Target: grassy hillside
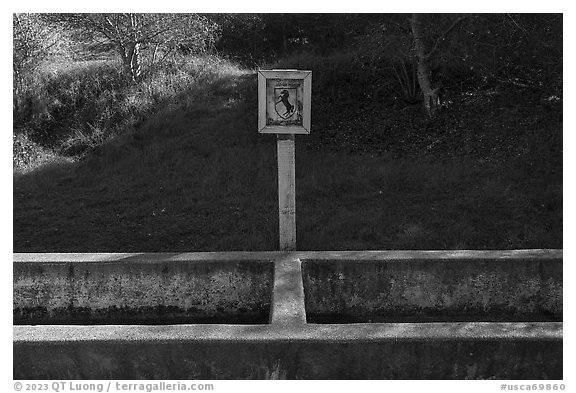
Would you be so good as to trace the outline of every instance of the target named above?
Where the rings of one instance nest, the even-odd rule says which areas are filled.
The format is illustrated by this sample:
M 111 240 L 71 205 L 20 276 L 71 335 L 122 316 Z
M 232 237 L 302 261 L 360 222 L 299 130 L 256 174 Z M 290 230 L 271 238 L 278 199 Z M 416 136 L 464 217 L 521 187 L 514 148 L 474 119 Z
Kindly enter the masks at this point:
M 340 67 L 350 61 L 348 74 L 333 74 L 330 61 L 311 56 L 288 59 L 284 65 L 313 70 L 312 134 L 296 137 L 297 245 L 299 250 L 562 248 L 562 106 L 545 91 L 526 91 L 514 85 L 487 84 L 480 89 L 461 91 L 449 98 L 449 106 L 433 121 L 426 120 L 418 106 L 409 106 L 395 98 L 390 80 L 382 79 L 382 73 L 352 72 L 355 59 L 330 58 Z M 60 150 L 44 146 L 46 160 L 23 159 L 14 176 L 14 252 L 37 252 L 277 250 L 278 245 L 276 136 L 257 134 L 257 74 L 225 64 L 215 72 L 183 73 L 180 79 L 166 77 L 149 84 L 166 93 L 132 117 L 125 115 L 121 119 L 135 119 L 119 128 L 102 125 L 107 131 L 75 157 L 61 149 L 70 136 L 60 137 Z M 146 90 L 125 93 L 115 101 L 126 103 Z

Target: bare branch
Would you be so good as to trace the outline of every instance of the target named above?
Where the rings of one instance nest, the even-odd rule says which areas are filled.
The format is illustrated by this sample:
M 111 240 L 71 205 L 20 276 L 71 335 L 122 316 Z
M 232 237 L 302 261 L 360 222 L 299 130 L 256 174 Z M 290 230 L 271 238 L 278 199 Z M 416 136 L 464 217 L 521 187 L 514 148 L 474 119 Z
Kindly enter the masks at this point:
M 153 33 L 145 37 L 146 40 L 151 40 L 156 37 L 173 29 L 171 28 L 173 27 L 167 27 L 163 29 Z
M 404 33 L 405 33 L 409 34 L 411 30 L 410 29 L 410 19 L 408 18 L 406 19 L 408 23 L 407 25 L 403 25 L 391 19 L 386 18 L 384 21 L 385 24 L 389 24 L 394 26 Z
M 452 23 L 449 28 L 444 31 L 438 38 L 435 43 L 432 49 L 425 55 L 424 60 L 427 61 L 434 55 L 437 50 L 440 43 L 464 20 L 469 16 L 461 16 Z
M 167 57 L 172 51 L 171 47 L 164 55 L 160 60 L 159 63 L 163 63 L 164 61 Z
M 506 16 L 512 21 L 515 26 L 525 34 L 527 34 L 527 33 L 526 29 L 525 29 L 518 24 L 509 13 L 506 13 Z

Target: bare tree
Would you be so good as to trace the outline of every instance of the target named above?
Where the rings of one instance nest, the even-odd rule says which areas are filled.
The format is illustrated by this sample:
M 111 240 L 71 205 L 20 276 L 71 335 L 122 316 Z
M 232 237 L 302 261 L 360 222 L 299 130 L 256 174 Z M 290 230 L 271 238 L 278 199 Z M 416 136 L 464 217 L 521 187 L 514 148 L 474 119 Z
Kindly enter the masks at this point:
M 62 31 L 49 25 L 39 14 L 15 13 L 13 16 L 13 104 L 14 108 L 18 108 L 21 94 L 26 81 L 48 56 L 58 54 L 61 56 L 67 52 L 69 43 L 68 39 Z
M 430 62 L 437 52 L 440 45 L 446 38 L 467 16 L 461 16 L 452 21 L 449 27 L 437 37 L 431 49 L 427 51 L 426 44 L 426 36 L 423 19 L 422 15 L 414 13 L 410 20 L 414 45 L 417 60 L 417 77 L 419 85 L 423 95 L 424 103 L 424 107 L 428 115 L 432 117 L 440 106 L 440 101 L 439 94 L 441 86 L 433 86 L 430 76 Z
M 135 83 L 140 80 L 144 71 L 144 65 L 150 67 L 164 59 L 176 50 L 191 51 L 202 51 L 214 44 L 217 33 L 217 26 L 198 14 L 153 14 L 131 13 L 93 14 L 60 14 L 56 20 L 72 27 L 81 29 L 98 37 L 109 43 L 113 44 L 122 62 L 124 71 Z M 149 53 L 145 61 L 144 52 Z

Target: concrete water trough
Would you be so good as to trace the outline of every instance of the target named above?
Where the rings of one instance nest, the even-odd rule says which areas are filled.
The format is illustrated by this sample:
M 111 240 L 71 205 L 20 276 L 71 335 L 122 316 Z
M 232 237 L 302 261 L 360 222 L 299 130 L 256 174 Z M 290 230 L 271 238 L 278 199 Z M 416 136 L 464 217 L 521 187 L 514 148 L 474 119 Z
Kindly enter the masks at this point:
M 259 324 L 268 322 L 273 280 L 273 263 L 269 260 L 204 259 L 200 256 L 157 254 L 16 254 L 15 258 L 13 287 L 14 299 L 14 325 L 47 324 L 157 324 L 194 323 L 218 323 Z
M 188 253 L 184 254 L 14 254 L 14 379 L 263 379 L 278 378 L 301 379 L 561 379 L 563 375 L 562 353 L 562 250 L 516 250 L 512 251 L 425 251 Z
M 313 259 L 302 261 L 307 321 L 314 323 L 373 322 L 481 322 L 529 322 L 562 321 L 562 265 L 537 259 L 498 258 L 485 253 L 484 258 L 437 258 L 426 256 L 381 260 L 367 259 Z

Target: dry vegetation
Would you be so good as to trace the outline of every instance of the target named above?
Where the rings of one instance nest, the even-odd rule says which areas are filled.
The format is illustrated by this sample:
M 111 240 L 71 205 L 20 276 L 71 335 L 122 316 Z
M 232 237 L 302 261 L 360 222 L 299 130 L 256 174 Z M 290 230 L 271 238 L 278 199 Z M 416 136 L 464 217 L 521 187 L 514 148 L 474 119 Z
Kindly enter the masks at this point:
M 22 113 L 26 120 L 15 124 L 14 149 L 14 252 L 43 252 L 277 250 L 276 137 L 257 134 L 256 73 L 216 56 L 187 56 L 147 74 L 139 84 L 131 84 L 121 77 L 115 60 L 69 61 L 44 65 L 30 84 L 31 98 Z M 420 106 L 406 103 L 398 92 L 394 74 L 381 62 L 354 51 L 339 51 L 331 55 L 307 53 L 285 57 L 268 67 L 294 67 L 313 70 L 312 135 L 297 137 L 297 198 L 298 250 L 562 248 L 562 85 L 519 85 L 512 80 L 472 79 L 464 72 L 452 79 L 459 88 L 449 88 L 442 111 L 432 121 L 423 114 Z

